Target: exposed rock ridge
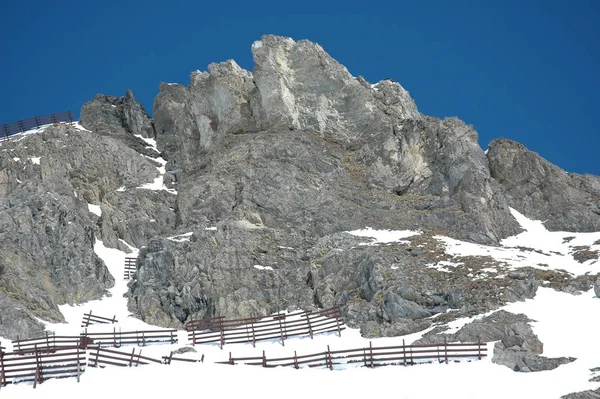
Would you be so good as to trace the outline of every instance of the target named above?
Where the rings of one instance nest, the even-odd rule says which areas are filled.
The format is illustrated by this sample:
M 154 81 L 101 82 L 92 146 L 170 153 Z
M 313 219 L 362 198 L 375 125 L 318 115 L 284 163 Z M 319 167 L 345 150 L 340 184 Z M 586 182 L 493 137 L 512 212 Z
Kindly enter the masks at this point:
M 500 183 L 510 206 L 532 219 L 545 221 L 544 225 L 550 230 L 587 232 L 600 231 L 600 177 L 592 175 L 583 175 L 568 173 L 544 159 L 534 152 L 528 150 L 522 144 L 503 138 L 491 141 L 487 155 L 492 177 Z
M 155 138 L 155 133 L 153 123 L 141 104 L 136 101 L 132 91 L 128 90 L 124 96 L 118 97 L 99 94 L 92 100 L 83 105 L 80 114 L 80 124 L 87 129 L 91 130 L 97 134 L 108 135 L 118 139 L 133 149 L 142 154 L 150 156 L 156 156 L 155 151 L 148 149 L 146 143 L 135 135 L 145 138 Z

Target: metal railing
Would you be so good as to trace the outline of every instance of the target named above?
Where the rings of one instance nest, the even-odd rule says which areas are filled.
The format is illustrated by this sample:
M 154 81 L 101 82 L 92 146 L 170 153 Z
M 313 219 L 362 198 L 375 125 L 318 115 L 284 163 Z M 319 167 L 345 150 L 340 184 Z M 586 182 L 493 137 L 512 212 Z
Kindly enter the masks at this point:
M 38 116 L 0 125 L 0 141 L 9 140 L 10 136 L 47 125 L 62 122 L 73 122 L 73 116 L 71 111 L 65 111 L 46 115 Z

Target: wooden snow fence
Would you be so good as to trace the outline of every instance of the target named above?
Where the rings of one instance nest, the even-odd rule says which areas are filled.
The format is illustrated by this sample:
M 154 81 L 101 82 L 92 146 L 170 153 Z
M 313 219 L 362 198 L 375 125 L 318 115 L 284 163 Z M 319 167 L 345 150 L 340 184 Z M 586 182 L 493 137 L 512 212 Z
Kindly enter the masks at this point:
M 50 378 L 58 378 L 77 377 L 78 383 L 81 373 L 85 372 L 86 362 L 86 351 L 78 346 L 72 347 L 56 347 L 52 352 L 45 349 L 22 353 L 16 352 L 0 354 L 0 387 L 21 382 L 32 382 L 35 389 L 37 385 Z
M 46 333 L 44 337 L 20 340 L 21 339 L 13 340 L 12 343 L 13 350 L 15 353 L 22 354 L 33 353 L 37 351 L 41 351 L 50 352 L 67 347 L 78 347 L 85 350 L 89 345 L 93 343 L 92 339 L 88 337 L 78 336 L 58 336 Z
M 89 351 L 88 366 L 93 367 L 104 367 L 108 365 L 124 367 L 136 367 L 140 365 L 146 365 L 152 363 L 164 364 L 168 365 L 175 361 L 180 361 L 194 363 L 204 361 L 204 355 L 202 355 L 201 359 L 194 359 L 174 357 L 172 350 L 168 356 L 163 356 L 161 360 L 141 355 L 142 351 L 141 348 L 136 355 L 136 350 L 134 347 L 131 352 L 125 352 L 117 350 L 103 348 L 99 346 L 96 347 L 91 347 Z
M 94 344 L 101 347 L 119 347 L 126 345 L 146 346 L 147 345 L 165 343 L 174 344 L 178 342 L 178 333 L 176 329 L 162 330 L 128 331 L 117 330 L 115 326 L 112 332 L 95 332 L 91 333 L 86 330 L 80 335 L 93 340 Z
M 82 321 L 81 328 L 90 326 L 88 325 L 99 324 L 113 324 L 118 322 L 118 320 L 116 320 L 116 316 L 113 316 L 113 318 L 108 318 L 96 315 L 93 315 L 91 309 L 90 312 L 85 314 L 84 315 Z
M 243 343 L 250 342 L 255 346 L 256 341 L 274 339 L 280 340 L 283 346 L 286 338 L 297 336 L 308 336 L 312 338 L 315 333 L 336 332 L 341 336 L 341 331 L 345 329 L 340 309 L 336 307 L 316 312 L 298 312 L 287 314 L 279 314 L 273 316 L 226 320 L 222 317 L 216 317 L 199 320 L 193 320 L 186 324 L 189 339 L 193 345 L 199 344 L 218 343 L 222 349 L 226 343 Z
M 146 365 L 152 363 L 157 363 L 162 364 L 161 360 L 143 356 L 140 354 L 142 353 L 141 348 L 136 355 L 136 350 L 134 347 L 131 352 L 126 352 L 103 348 L 99 346 L 94 347 L 90 347 L 90 350 L 88 360 L 88 366 L 93 367 L 104 367 L 108 365 L 126 367 L 136 367 L 140 365 Z
M 129 280 L 134 274 L 137 270 L 137 258 L 131 257 L 127 257 L 125 258 L 124 271 L 124 280 Z
M 228 361 L 217 362 L 223 364 L 236 364 L 259 365 L 263 367 L 294 367 L 298 369 L 302 366 L 315 367 L 326 367 L 333 371 L 334 366 L 359 365 L 372 368 L 388 365 L 400 365 L 407 366 L 416 364 L 437 362 L 444 363 L 455 362 L 465 360 L 480 360 L 487 355 L 487 347 L 485 343 L 446 343 L 438 345 L 405 345 L 403 340 L 403 346 L 373 347 L 370 341 L 369 347 L 344 350 L 331 350 L 327 345 L 327 351 L 299 356 L 294 350 L 294 355 L 289 357 L 267 358 L 263 350 L 262 356 L 254 357 L 234 357 L 230 352 Z
M 9 140 L 10 135 L 21 133 L 35 128 L 39 128 L 44 125 L 54 124 L 60 122 L 73 122 L 72 111 L 66 111 L 42 116 L 38 116 L 0 125 L 0 141 Z

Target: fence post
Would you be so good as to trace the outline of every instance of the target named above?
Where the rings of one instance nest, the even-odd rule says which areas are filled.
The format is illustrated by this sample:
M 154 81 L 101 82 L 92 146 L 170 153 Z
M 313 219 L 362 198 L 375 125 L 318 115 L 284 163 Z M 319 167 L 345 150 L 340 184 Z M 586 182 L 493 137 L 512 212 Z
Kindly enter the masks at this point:
M 4 355 L 5 354 L 0 351 L 0 387 L 5 386 L 6 386 L 6 379 L 4 371 L 4 364 L 3 359 Z
M 307 321 L 309 332 L 311 339 L 313 339 L 313 332 L 312 327 L 310 321 L 310 316 L 309 318 L 310 313 L 308 312 L 305 313 L 305 314 Z
M 40 124 L 39 117 L 36 116 L 34 119 L 36 124 L 37 128 L 40 128 Z
M 56 123 L 57 121 L 57 119 L 56 114 L 51 114 L 50 117 L 51 117 L 51 121 L 52 123 Z
M 280 316 L 278 316 L 278 320 L 279 324 L 280 334 L 282 346 L 285 346 L 284 337 L 283 331 L 282 320 Z
M 78 384 L 80 381 L 80 349 L 78 345 L 77 350 L 77 377 L 76 375 Z
M 252 335 L 252 339 L 253 347 L 255 347 L 256 341 L 255 331 L 254 324 L 254 319 L 252 319 L 251 323 Z
M 262 365 L 265 369 L 267 366 L 267 361 L 264 349 L 263 352 Z
M 222 350 L 224 345 L 225 339 L 224 334 L 223 323 L 223 319 L 220 315 L 219 320 L 220 339 L 220 344 Z
M 35 389 L 38 382 L 41 384 L 42 382 L 41 360 L 41 355 L 38 349 L 37 344 L 34 345 L 35 350 L 36 362 L 36 374 L 33 388 Z
M 96 354 L 96 358 L 94 364 L 93 368 L 94 367 L 97 367 L 98 365 L 99 353 L 100 349 L 100 345 L 97 346 Z
M 72 113 L 69 109 L 68 114 L 69 123 L 72 123 L 73 121 Z
M 326 361 L 326 365 L 328 366 L 330 370 L 333 370 L 333 366 L 332 361 L 330 349 L 329 345 L 327 345 Z
M 229 352 L 229 363 L 230 365 L 234 365 L 234 361 L 232 357 L 232 352 Z
M 445 335 L 444 340 L 444 347 L 445 359 L 445 363 L 448 364 L 448 359 L 447 342 L 447 338 Z
M 403 355 L 404 361 L 403 359 L 404 364 L 402 365 L 407 366 L 406 350 L 405 341 L 403 338 L 402 345 L 403 351 Z
M 341 337 L 341 330 L 339 320 L 341 317 L 341 310 L 338 305 L 337 309 L 336 307 L 337 311 L 335 313 L 336 324 L 337 326 L 338 332 L 338 336 Z
M 18 123 L 20 131 L 20 132 L 24 132 L 25 131 L 24 128 L 23 120 L 19 120 Z
M 294 352 L 294 367 L 297 369 L 299 369 L 299 363 L 298 365 L 297 354 L 295 350 Z
M 8 127 L 5 123 L 3 126 L 3 128 L 6 139 L 7 140 L 9 140 Z
M 374 367 L 374 363 L 372 347 L 372 341 L 369 341 L 369 345 L 370 359 L 370 367 L 372 368 Z

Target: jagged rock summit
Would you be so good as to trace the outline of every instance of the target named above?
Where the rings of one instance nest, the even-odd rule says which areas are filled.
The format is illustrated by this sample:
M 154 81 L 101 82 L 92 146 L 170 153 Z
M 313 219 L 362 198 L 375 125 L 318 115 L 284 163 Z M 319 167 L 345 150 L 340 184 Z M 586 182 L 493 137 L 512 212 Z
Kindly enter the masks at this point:
M 253 44 L 254 71 L 245 71 L 232 60 L 209 65 L 208 72 L 193 72 L 188 86 L 161 83 L 151 119 L 129 91 L 122 97 L 99 95 L 81 108 L 81 123 L 89 132 L 66 125 L 50 127 L 42 134 L 3 144 L 8 151 L 0 153 L 0 192 L 8 205 L 0 211 L 0 240 L 11 244 L 0 248 L 0 308 L 11 309 L 13 324 L 0 323 L 0 336 L 33 335 L 41 329 L 32 316 L 60 321 L 57 305 L 99 298 L 113 282 L 92 249 L 96 238 L 111 247 L 128 250 L 128 244 L 139 248 L 138 271 L 128 290 L 129 310 L 142 319 L 155 325 L 181 327 L 189 319 L 217 315 L 230 317 L 266 315 L 284 309 L 341 306 L 348 324 L 368 335 L 397 335 L 422 330 L 451 308 L 455 317 L 486 312 L 510 301 L 533 297 L 544 276 L 528 269 L 491 280 L 473 278 L 466 269 L 448 274 L 425 266 L 447 257 L 437 235 L 494 245 L 522 230 L 509 210 L 509 206 L 534 219 L 545 218 L 550 229 L 577 231 L 600 230 L 598 177 L 567 174 L 515 143 L 504 140 L 493 141 L 487 154 L 479 147 L 476 130 L 456 118 L 439 119 L 420 114 L 411 96 L 400 84 L 387 79 L 374 85 L 354 76 L 315 43 L 268 35 Z M 365 239 L 346 233 L 369 226 L 375 229 L 411 230 L 418 233 L 401 245 L 365 245 Z M 565 291 L 592 287 L 591 276 L 575 283 L 563 276 Z M 484 268 L 489 259 L 464 257 L 469 268 Z M 35 274 L 34 284 L 15 285 L 19 269 L 21 278 Z M 167 189 L 154 190 L 140 189 L 157 178 Z M 86 203 L 101 207 L 101 216 L 87 213 Z M 41 157 L 40 165 L 14 160 Z M 43 258 L 44 251 L 53 251 L 52 261 Z M 146 140 L 155 138 L 158 152 Z M 559 189 L 548 187 L 558 181 Z

